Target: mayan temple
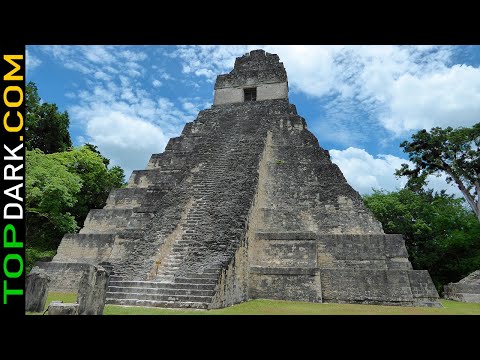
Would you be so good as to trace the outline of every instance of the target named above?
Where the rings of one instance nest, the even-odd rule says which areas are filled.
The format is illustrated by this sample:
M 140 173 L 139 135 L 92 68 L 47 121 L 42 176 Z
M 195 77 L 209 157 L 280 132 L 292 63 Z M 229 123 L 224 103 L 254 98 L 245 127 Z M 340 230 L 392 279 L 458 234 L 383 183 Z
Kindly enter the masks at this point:
M 381 225 L 364 205 L 359 194 L 348 184 L 338 166 L 332 163 L 328 151 L 324 150 L 288 98 L 287 74 L 277 55 L 256 50 L 236 59 L 232 72 L 217 77 L 213 107 L 200 111 L 195 121 L 186 124 L 180 136 L 170 139 L 163 153 L 152 155 L 145 170 L 134 170 L 126 188 L 112 190 L 104 208 L 91 210 L 79 234 L 65 235 L 53 260 L 37 264 L 34 270 L 43 269 L 52 277 L 51 291 L 72 291 L 76 289 L 82 272 L 87 266 L 101 265 L 111 274 L 106 303 L 113 304 L 182 308 L 186 307 L 208 309 L 223 307 L 256 298 L 317 302 L 381 304 L 411 306 L 438 306 L 438 294 L 427 271 L 412 269 L 402 235 L 385 235 Z

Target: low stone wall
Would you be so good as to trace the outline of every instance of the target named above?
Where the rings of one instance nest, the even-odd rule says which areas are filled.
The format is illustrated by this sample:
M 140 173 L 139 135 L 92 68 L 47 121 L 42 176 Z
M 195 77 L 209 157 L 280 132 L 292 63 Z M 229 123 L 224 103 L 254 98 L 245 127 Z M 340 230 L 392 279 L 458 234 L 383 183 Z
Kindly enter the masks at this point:
M 264 84 L 255 86 L 257 90 L 257 101 L 280 99 L 288 99 L 288 86 L 287 82 L 278 83 Z M 221 105 L 235 103 L 239 103 L 244 102 L 244 88 L 249 86 L 243 86 L 245 87 L 229 88 L 220 88 L 215 90 L 214 101 L 214 105 Z
M 464 302 L 480 303 L 480 270 L 479 270 L 472 273 L 458 282 L 456 283 L 450 283 L 444 287 L 444 298 L 446 299 Z
M 352 303 L 412 306 L 440 306 L 436 301 L 438 296 L 427 271 L 403 270 L 369 270 L 308 268 L 296 267 L 287 268 L 257 267 L 250 267 L 249 295 L 251 299 L 260 298 L 299 301 L 334 303 Z
M 57 250 L 57 253 L 53 260 L 55 262 L 59 262 L 68 263 L 72 262 L 96 264 L 106 261 L 110 257 L 115 239 L 115 234 L 66 234 L 63 238 L 61 243 Z
M 363 269 L 395 269 L 412 270 L 411 265 L 408 260 L 408 256 L 402 235 L 371 234 L 373 235 L 363 234 L 356 235 L 350 234 L 325 234 L 317 235 L 312 232 L 289 232 L 281 233 L 257 232 L 255 241 L 251 243 L 252 249 L 251 264 L 255 266 L 290 267 L 348 268 Z
M 50 278 L 49 291 L 58 292 L 78 292 L 80 281 L 84 273 L 88 271 L 94 271 L 95 267 L 91 264 L 81 263 L 55 262 L 37 262 L 31 272 L 32 273 L 39 272 L 43 269 Z
M 256 232 L 254 241 L 250 243 L 250 260 L 249 297 L 254 298 L 264 298 L 316 302 L 357 303 L 414 306 L 441 306 L 437 301 L 438 294 L 427 271 L 412 270 L 402 235 L 372 234 L 316 234 L 312 232 Z
M 322 294 L 319 268 L 302 268 L 298 267 L 288 268 L 278 268 L 250 267 L 249 290 L 249 297 L 253 299 L 258 298 L 313 302 L 322 302 Z

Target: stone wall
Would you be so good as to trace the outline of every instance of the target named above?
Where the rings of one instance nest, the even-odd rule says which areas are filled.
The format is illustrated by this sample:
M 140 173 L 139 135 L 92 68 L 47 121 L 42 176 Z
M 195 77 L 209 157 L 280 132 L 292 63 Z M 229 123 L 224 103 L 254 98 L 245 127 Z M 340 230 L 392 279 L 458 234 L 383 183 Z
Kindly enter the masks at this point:
M 55 262 L 37 262 L 31 272 L 32 273 L 38 272 L 42 270 L 50 277 L 49 291 L 58 292 L 78 292 L 80 281 L 83 274 L 88 271 L 94 271 L 95 267 L 91 264 L 79 263 Z
M 456 283 L 450 283 L 444 287 L 444 296 L 446 299 L 464 302 L 480 303 L 480 270 L 477 270 L 466 277 L 462 279 Z
M 220 105 L 243 102 L 244 100 L 244 94 L 243 89 L 253 87 L 257 88 L 257 101 L 280 99 L 288 99 L 288 85 L 286 72 L 284 67 L 277 55 L 266 53 L 262 50 L 257 50 L 236 59 L 235 67 L 229 74 L 219 75 L 216 81 L 215 86 L 214 105 Z
M 274 99 L 288 99 L 288 85 L 287 81 L 282 83 L 263 84 L 257 87 L 257 101 L 260 101 Z
M 288 267 L 270 268 L 255 266 L 250 267 L 249 290 L 249 297 L 253 299 L 259 298 L 297 301 L 318 302 L 322 302 L 322 294 L 321 283 L 318 269 L 301 267 Z
M 287 82 L 287 75 L 283 63 L 279 61 L 278 55 L 274 54 L 269 54 L 262 50 L 257 50 L 236 59 L 234 69 L 228 74 L 223 74 L 216 77 L 215 90 L 225 88 L 256 86 L 261 84 L 282 83 Z
M 427 272 L 412 270 L 403 240 L 402 235 L 370 234 L 316 234 L 312 232 L 285 232 L 281 233 L 257 232 L 255 240 L 250 242 L 249 257 L 250 269 L 249 292 L 250 297 L 305 301 L 352 303 L 388 304 L 408 306 L 418 305 L 437 306 L 436 300 L 438 295 Z
M 272 127 L 272 141 L 270 146 L 265 188 L 267 195 L 264 206 L 263 213 L 264 230 L 277 232 L 306 231 L 317 233 L 346 234 L 374 234 L 383 233 L 382 226 L 365 206 L 359 194 L 348 183 L 338 167 L 331 162 L 328 152 L 320 147 L 317 140 L 311 132 L 306 129 L 305 120 L 296 114 L 279 118 Z
M 288 99 L 288 86 L 287 82 L 278 83 L 264 84 L 256 86 L 257 92 L 257 101 L 280 99 Z M 244 88 L 248 88 L 250 86 L 243 86 L 245 87 L 227 88 L 222 88 L 215 90 L 214 101 L 214 105 L 222 105 L 226 104 L 244 102 Z
M 115 234 L 68 234 L 64 236 L 60 245 L 57 250 L 57 253 L 53 259 L 53 262 L 80 263 L 84 263 L 97 264 L 108 260 L 112 252 L 112 250 L 115 240 Z

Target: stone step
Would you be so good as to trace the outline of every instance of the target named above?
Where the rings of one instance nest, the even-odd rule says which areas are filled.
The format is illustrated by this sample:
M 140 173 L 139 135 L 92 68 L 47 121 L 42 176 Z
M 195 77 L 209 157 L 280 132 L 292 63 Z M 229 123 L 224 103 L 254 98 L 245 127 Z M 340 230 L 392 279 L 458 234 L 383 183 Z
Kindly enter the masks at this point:
M 115 234 L 110 233 L 82 234 L 65 234 L 57 250 L 57 253 L 52 261 L 59 262 L 72 262 L 72 253 L 76 253 L 74 262 L 81 262 L 88 263 L 97 260 L 96 258 L 92 258 L 91 252 L 84 249 L 87 249 L 101 247 L 107 248 L 112 247 L 115 241 Z
M 204 269 L 204 270 L 200 272 L 200 271 L 197 273 L 206 274 L 219 274 L 223 267 L 214 267 L 216 268 L 212 268 Z M 196 272 L 195 274 L 197 274 Z
M 156 277 L 156 281 L 166 283 L 172 283 L 174 279 L 174 277 L 173 275 L 159 274 Z
M 215 292 L 214 289 L 203 290 L 199 289 L 189 289 L 167 288 L 163 288 L 129 287 L 124 287 L 108 286 L 108 292 L 111 293 L 117 292 L 126 293 L 139 293 L 146 294 L 169 295 L 182 295 L 205 296 L 213 296 Z
M 131 299 L 115 299 L 107 297 L 106 302 L 108 304 L 116 305 L 135 306 L 151 307 L 172 308 L 185 308 L 208 309 L 208 303 L 200 302 L 184 302 L 162 301 L 145 300 Z
M 209 284 L 203 284 L 181 283 L 168 283 L 160 282 L 138 281 L 117 281 L 109 283 L 109 287 L 123 287 L 146 288 L 171 289 L 182 289 L 187 290 L 191 289 L 206 290 L 213 290 L 216 285 L 215 283 Z
M 132 209 L 140 205 L 143 199 L 147 193 L 147 189 L 143 188 L 121 188 L 119 189 L 112 189 L 106 202 L 104 209 L 110 209 L 114 208 L 119 209 Z
M 197 243 L 196 242 L 192 240 L 184 240 L 182 241 L 178 241 L 172 246 L 174 247 L 178 247 L 182 248 L 186 247 L 193 246 Z
M 165 266 L 174 266 L 179 265 L 182 261 L 182 259 L 176 258 L 168 258 L 164 263 Z
M 184 277 L 189 278 L 193 278 L 212 279 L 217 279 L 219 276 L 220 275 L 218 271 L 217 272 L 213 272 L 195 273 L 188 273 L 184 275 Z
M 174 253 L 176 254 L 172 254 L 167 257 L 167 261 L 171 259 L 176 260 L 180 260 L 184 259 L 184 255 L 179 253 Z
M 160 275 L 175 276 L 179 268 L 180 267 L 168 267 L 170 268 L 165 268 L 158 274 Z
M 154 214 L 142 212 L 140 213 L 134 212 L 132 209 L 113 208 L 109 209 L 91 209 L 84 223 L 84 228 L 80 229 L 80 234 L 109 233 L 115 233 L 127 229 L 142 229 L 150 221 Z
M 106 297 L 112 299 L 128 299 L 145 300 L 164 301 L 187 302 L 199 302 L 210 303 L 213 296 L 182 295 L 174 294 L 168 295 L 156 294 L 134 293 L 111 292 L 107 292 Z
M 190 248 L 188 247 L 196 246 L 196 243 L 192 241 L 189 243 L 175 243 L 172 248 L 173 249 L 177 249 L 184 250 Z M 185 234 L 184 232 L 183 237 L 192 235 L 190 234 Z
M 188 283 L 195 284 L 216 284 L 218 280 L 217 278 L 213 279 L 214 278 L 201 278 L 197 277 L 193 278 L 185 277 L 176 277 L 175 279 L 175 283 L 180 284 L 184 284 Z
M 165 265 L 159 268 L 159 270 L 164 269 L 172 267 L 176 267 L 180 266 L 183 261 L 183 258 L 172 258 L 168 257 L 162 265 Z
M 187 246 L 175 246 L 172 248 L 172 252 L 174 253 L 178 253 L 185 252 L 190 248 Z
M 175 254 L 175 256 L 171 255 L 167 256 L 167 257 L 164 261 L 164 263 L 171 261 L 176 262 L 180 262 L 183 258 L 184 257 L 179 254 Z

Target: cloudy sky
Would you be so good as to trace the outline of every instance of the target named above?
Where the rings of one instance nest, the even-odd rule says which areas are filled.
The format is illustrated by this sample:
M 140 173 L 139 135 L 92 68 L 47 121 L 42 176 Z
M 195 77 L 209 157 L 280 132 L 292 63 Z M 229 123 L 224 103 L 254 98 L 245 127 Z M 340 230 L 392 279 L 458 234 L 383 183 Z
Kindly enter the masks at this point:
M 162 152 L 169 138 L 180 134 L 185 123 L 195 119 L 198 111 L 212 105 L 215 76 L 231 71 L 236 57 L 258 47 L 279 55 L 287 70 L 290 90 L 290 101 L 295 104 L 300 115 L 307 120 L 308 127 L 318 138 L 321 146 L 330 151 L 333 161 L 338 164 L 351 185 L 362 194 L 371 192 L 372 188 L 394 190 L 403 186 L 405 179 L 396 179 L 393 173 L 407 159 L 398 144 L 420 129 L 436 126 L 469 126 L 480 121 L 480 46 L 241 46 L 27 46 L 27 80 L 36 82 L 43 101 L 56 103 L 61 111 L 69 111 L 70 129 L 75 146 L 88 142 L 97 145 L 103 154 L 125 169 L 127 180 L 133 169 L 144 169 L 152 153 Z M 458 192 L 441 178 L 431 177 L 430 185 L 438 190 L 444 188 L 453 194 Z

